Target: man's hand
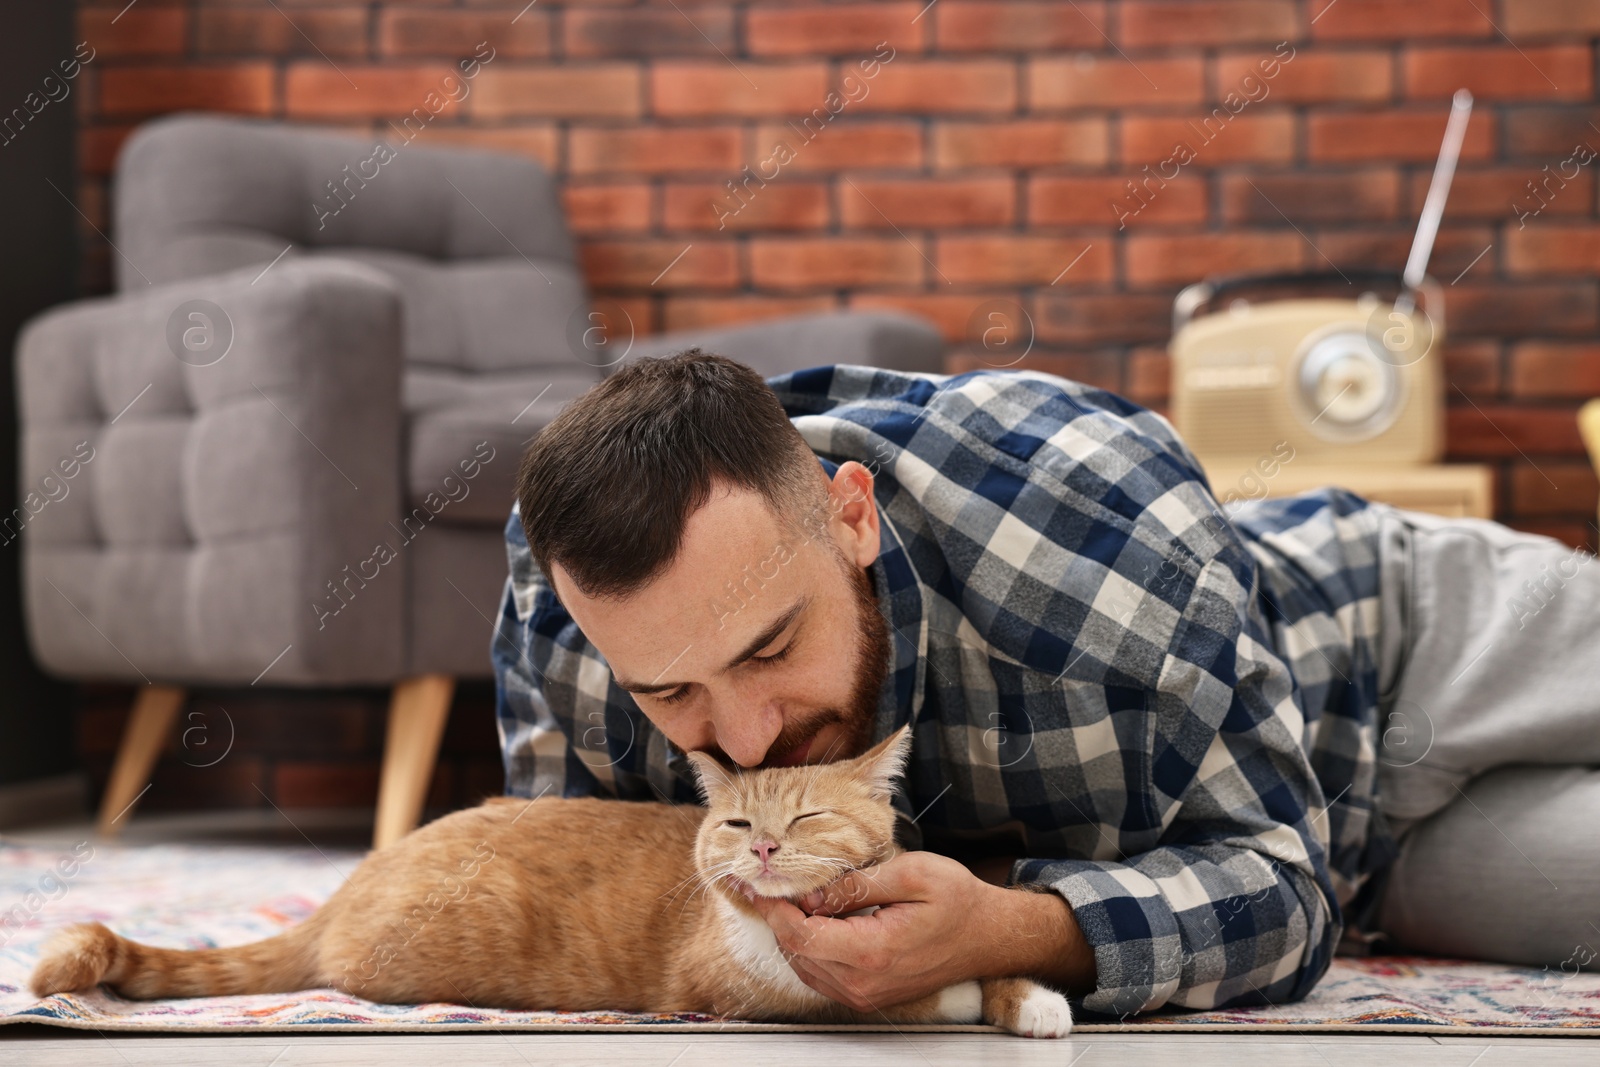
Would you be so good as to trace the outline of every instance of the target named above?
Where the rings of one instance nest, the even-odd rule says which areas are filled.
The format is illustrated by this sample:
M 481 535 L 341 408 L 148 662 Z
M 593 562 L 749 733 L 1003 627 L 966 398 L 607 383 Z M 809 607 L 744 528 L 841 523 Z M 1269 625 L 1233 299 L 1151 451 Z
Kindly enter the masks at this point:
M 959 862 L 930 852 L 906 852 L 872 868 L 851 872 L 795 904 L 781 899 L 757 897 L 751 902 L 767 921 L 796 974 L 811 988 L 862 1013 L 916 999 L 970 978 L 1030 974 L 1048 978 L 1069 972 L 1075 984 L 1082 984 L 1083 953 L 1088 955 L 1088 987 L 1093 987 L 1093 960 L 1064 901 L 1055 896 L 1004 889 L 981 880 Z M 833 917 L 878 904 L 873 914 Z

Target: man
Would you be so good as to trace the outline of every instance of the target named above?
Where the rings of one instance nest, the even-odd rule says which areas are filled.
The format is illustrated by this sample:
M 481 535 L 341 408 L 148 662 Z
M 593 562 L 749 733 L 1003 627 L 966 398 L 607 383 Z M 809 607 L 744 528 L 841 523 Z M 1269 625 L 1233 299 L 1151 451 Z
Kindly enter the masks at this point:
M 684 750 L 702 750 L 745 769 L 848 758 L 912 722 L 912 760 L 895 801 L 907 855 L 843 878 L 820 899 L 758 902 L 799 977 L 817 990 L 864 1011 L 984 974 L 1033 974 L 1104 1014 L 1279 1002 L 1304 996 L 1325 971 L 1348 925 L 1350 947 L 1387 936 L 1397 946 L 1575 967 L 1573 948 L 1600 941 L 1600 848 L 1591 829 L 1599 814 L 1600 710 L 1600 569 L 1557 543 L 1477 520 L 1442 521 L 1330 489 L 1224 513 L 1193 456 L 1162 417 L 1103 391 L 1034 371 L 919 376 L 852 366 L 819 367 L 764 381 L 742 365 L 695 350 L 627 366 L 564 409 L 526 453 L 507 537 L 511 572 L 494 649 L 508 792 L 696 800 Z M 829 915 L 869 904 L 886 905 L 866 918 Z

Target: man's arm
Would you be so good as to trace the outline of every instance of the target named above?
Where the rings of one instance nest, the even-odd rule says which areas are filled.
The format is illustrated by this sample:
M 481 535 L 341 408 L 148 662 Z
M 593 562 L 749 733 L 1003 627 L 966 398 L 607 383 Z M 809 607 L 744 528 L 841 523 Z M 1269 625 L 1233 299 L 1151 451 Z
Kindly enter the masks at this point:
M 994 884 L 1001 860 L 978 861 L 974 869 L 930 852 L 912 852 L 841 878 L 816 902 L 755 901 L 802 979 L 824 994 L 861 1009 L 915 998 L 966 978 L 1029 974 L 1072 994 L 1082 994 L 1089 1011 L 1122 1016 L 1172 1005 L 1200 1008 L 1280 1002 L 1303 997 L 1326 970 L 1342 927 L 1317 823 L 1324 799 L 1301 742 L 1304 724 L 1293 676 L 1267 643 L 1251 583 L 1255 570 L 1241 547 L 1208 562 L 1195 573 L 1157 690 L 1147 694 L 1152 750 L 1139 756 L 1146 773 L 1128 781 L 1131 811 L 1151 820 L 1155 847 L 1114 860 L 1026 858 L 1011 863 L 1008 889 Z M 871 916 L 847 915 L 871 904 L 886 905 Z M 1104 829 L 1109 844 L 1123 827 Z
M 1061 895 L 1096 960 L 1097 987 L 1084 1001 L 1088 1011 L 1126 1015 L 1167 1005 L 1206 1008 L 1278 1002 L 1302 998 L 1325 972 L 1341 930 L 1340 913 L 1326 865 L 1326 826 L 1319 826 L 1325 800 L 1302 744 L 1306 726 L 1293 676 L 1268 643 L 1254 588 L 1255 568 L 1246 550 L 1231 547 L 1200 568 L 1184 604 L 1177 638 L 1168 649 L 1157 690 L 1148 694 L 1152 739 L 1141 800 L 1160 835 L 1153 848 L 1116 859 L 1025 858 L 1016 863 L 1010 880 L 1044 885 Z M 1109 827 L 1107 840 L 1126 827 Z
M 863 1012 L 913 1000 L 972 978 L 1030 976 L 1072 995 L 1095 989 L 1095 958 L 1063 900 L 1046 887 L 1001 887 L 982 880 L 958 861 L 930 852 L 907 852 L 873 867 L 853 871 L 795 904 L 780 898 L 753 898 L 752 903 L 769 924 L 795 973 L 816 991 Z M 880 907 L 870 914 L 855 914 L 873 904 Z

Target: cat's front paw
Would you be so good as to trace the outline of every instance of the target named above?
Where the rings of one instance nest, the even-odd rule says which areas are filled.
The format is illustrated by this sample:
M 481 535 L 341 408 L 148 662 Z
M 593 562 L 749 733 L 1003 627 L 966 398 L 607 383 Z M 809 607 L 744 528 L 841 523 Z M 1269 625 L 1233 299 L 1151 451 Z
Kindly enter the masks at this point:
M 1021 977 L 983 980 L 983 1014 L 985 1021 L 1002 1027 L 1019 1036 L 1042 1038 L 1055 1038 L 1067 1036 L 1071 1032 L 1072 1018 L 1070 1005 L 1064 996 L 1036 982 Z
M 1072 1017 L 1070 1005 L 1064 996 L 1043 986 L 1035 985 L 1019 1005 L 1014 1023 L 1009 1029 L 1021 1036 L 1037 1038 L 1057 1038 L 1069 1036 L 1072 1025 Z

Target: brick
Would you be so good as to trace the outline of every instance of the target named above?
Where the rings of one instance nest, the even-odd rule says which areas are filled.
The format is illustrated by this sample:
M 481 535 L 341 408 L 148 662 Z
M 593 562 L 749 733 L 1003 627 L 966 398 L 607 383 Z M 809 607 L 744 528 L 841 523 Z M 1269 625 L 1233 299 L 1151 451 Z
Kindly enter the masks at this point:
M 1511 337 L 1527 335 L 1589 338 L 1600 331 L 1600 309 L 1594 284 L 1591 280 L 1512 283 L 1490 280 L 1476 281 L 1470 276 L 1448 288 L 1447 328 L 1453 337 Z
M 900 53 L 923 51 L 929 18 L 917 18 L 921 3 L 873 3 L 834 3 L 823 6 L 784 6 L 752 7 L 746 14 L 746 43 L 750 55 L 810 56 L 826 54 L 877 55 L 880 42 L 889 46 L 879 56 L 896 56 Z
M 1458 169 L 1451 186 L 1444 219 L 1504 220 L 1519 221 L 1525 227 L 1535 218 L 1548 220 L 1557 216 L 1587 215 L 1594 200 L 1595 181 L 1592 167 L 1574 164 L 1564 167 L 1558 162 L 1539 168 Z M 1418 214 L 1425 199 L 1431 173 L 1418 172 L 1412 176 L 1410 193 L 1411 215 Z
M 610 184 L 582 185 L 566 184 L 562 190 L 564 212 L 569 226 L 575 234 L 582 236 L 607 233 L 648 231 L 651 225 L 652 189 L 642 181 Z
M 240 9 L 201 7 L 196 14 L 196 45 L 201 55 L 298 57 L 365 58 L 369 53 L 367 32 L 368 12 L 361 8 L 344 8 L 294 12 L 292 24 L 278 12 L 270 9 Z
M 1372 50 L 1313 51 L 1302 47 L 1286 62 L 1260 50 L 1219 55 L 1216 60 L 1216 81 L 1220 93 L 1234 92 L 1255 102 L 1270 100 L 1277 104 L 1310 104 L 1336 102 L 1387 103 L 1393 93 L 1393 64 L 1387 52 Z
M 603 312 L 603 318 L 597 321 L 608 323 L 618 338 L 638 338 L 652 335 L 657 332 L 656 297 L 651 289 L 645 294 L 610 291 L 597 292 L 591 301 L 591 306 Z
M 986 304 L 996 300 L 1005 300 L 1021 305 L 1016 293 L 1008 290 L 994 290 L 985 292 L 932 292 L 874 291 L 850 293 L 846 299 L 851 310 L 904 312 L 929 320 L 937 327 L 946 341 L 954 343 L 970 338 L 976 329 L 974 317 L 979 315 Z
M 572 174 L 624 173 L 632 174 L 727 173 L 738 168 L 741 160 L 742 138 L 739 129 L 730 126 L 684 127 L 647 127 L 572 128 L 568 133 L 567 165 Z
M 719 52 L 730 55 L 736 51 L 733 11 L 729 8 L 703 7 L 694 9 L 692 14 L 668 8 L 662 10 L 634 9 L 626 11 L 593 10 L 569 6 L 563 16 L 565 54 L 569 56 L 612 58 L 661 56 L 718 56 Z
M 1118 227 L 1201 223 L 1207 216 L 1207 186 L 1203 179 L 1192 176 L 1181 176 L 1166 182 L 1151 181 L 1147 191 L 1136 180 L 1118 175 L 1079 177 L 1035 177 L 1028 182 L 1027 219 L 1033 225 L 1102 226 L 1109 223 Z
M 317 808 L 368 807 L 376 804 L 378 785 L 378 768 L 370 764 L 308 760 L 283 763 L 274 768 L 272 776 L 272 790 L 277 806 L 284 808 Z
M 836 308 L 837 301 L 832 295 L 793 297 L 759 296 L 746 295 L 734 297 L 669 297 L 665 303 L 665 328 L 671 331 L 704 329 L 736 325 L 788 316 L 826 312 Z
M 480 118 L 539 117 L 630 118 L 641 114 L 641 79 L 637 66 L 622 64 L 511 67 L 498 62 L 483 68 L 476 80 L 476 89 L 469 101 L 473 116 Z
M 555 169 L 559 154 L 559 134 L 554 125 L 520 125 L 512 127 L 487 128 L 474 126 L 453 126 L 434 123 L 426 126 L 418 137 L 419 143 L 440 146 L 456 146 L 485 149 L 522 155 L 538 162 L 547 169 Z
M 1289 0 L 1125 0 L 1120 6 L 1119 44 L 1134 48 L 1181 46 L 1186 47 L 1249 43 L 1269 43 L 1291 40 L 1300 35 L 1294 4 Z
M 1068 57 L 1033 58 L 1028 63 L 1027 78 L 1029 107 L 1034 110 L 1085 108 L 1123 109 L 1151 105 L 1200 104 L 1204 89 L 1204 63 L 1198 55 L 1177 57 L 1140 57 L 1136 62 L 1113 56 L 1084 53 Z
M 136 127 L 132 125 L 97 125 L 89 127 L 79 127 L 77 140 L 78 148 L 78 164 L 81 174 L 91 177 L 106 177 L 112 174 L 123 143 Z
M 782 164 L 784 172 L 807 172 L 814 173 L 871 168 L 920 169 L 923 158 L 923 140 L 921 128 L 912 122 L 878 121 L 863 122 L 836 116 L 824 125 L 807 125 L 801 118 L 780 124 L 762 124 L 756 130 L 750 162 L 756 164 L 792 155 L 790 161 Z M 788 147 L 788 153 L 773 154 L 780 144 Z M 771 172 L 771 163 L 767 163 L 765 173 Z
M 88 225 L 104 233 L 109 227 L 109 219 L 106 209 L 108 198 L 107 183 L 93 179 L 85 178 L 79 180 L 74 202 Z
M 966 228 L 1008 226 L 1014 221 L 1017 193 L 1015 181 L 1008 177 L 960 179 L 862 179 L 843 179 L 838 192 L 842 226 L 852 229 L 926 228 L 944 231 Z
M 1582 224 L 1566 222 L 1559 224 L 1531 224 L 1522 229 L 1508 227 L 1506 233 L 1505 260 L 1511 274 L 1530 277 L 1569 274 L 1592 274 L 1600 251 L 1600 223 Z
M 525 11 L 513 24 L 503 12 L 487 13 L 384 8 L 379 12 L 377 46 L 380 55 L 400 57 L 443 57 L 455 59 L 490 57 L 490 64 L 506 59 L 547 57 L 551 49 L 549 15 L 536 10 Z
M 1276 225 L 1287 219 L 1298 225 L 1308 222 L 1389 221 L 1398 218 L 1400 182 L 1397 170 L 1385 169 L 1334 173 L 1257 174 L 1229 174 L 1222 177 L 1223 220 L 1231 224 L 1250 223 Z
M 1112 279 L 1114 268 L 1113 241 L 1104 237 L 1087 238 L 1080 236 L 1053 237 L 1009 234 L 998 235 L 938 237 L 936 261 L 943 278 L 954 284 L 1059 284 L 1070 287 L 1107 283 Z
M 1033 52 L 1057 49 L 1099 49 L 1105 45 L 1106 5 L 1102 2 L 1038 2 L 973 0 L 942 0 L 930 11 L 940 52 Z
M 729 242 L 698 238 L 693 241 L 663 240 L 592 240 L 581 244 L 580 255 L 584 273 L 591 286 L 598 289 L 657 289 L 663 291 L 688 288 L 731 288 L 738 281 L 738 266 L 735 247 Z
M 1407 260 L 1414 235 L 1412 216 L 1407 216 L 1403 224 L 1381 229 L 1347 225 L 1314 232 L 1313 237 L 1322 253 L 1342 269 L 1351 268 L 1390 270 L 1398 274 Z M 1488 226 L 1457 226 L 1440 228 L 1428 267 L 1429 274 L 1447 286 L 1470 268 L 1464 279 L 1471 280 L 1493 276 L 1496 268 L 1496 233 Z M 1328 265 L 1318 257 L 1323 268 Z
M 1501 382 L 1500 357 L 1501 344 L 1494 341 L 1462 342 L 1447 341 L 1444 348 L 1445 377 L 1447 382 L 1474 397 L 1493 397 L 1498 394 Z
M 1466 3 L 1455 0 L 1311 0 L 1308 13 L 1309 30 L 1314 40 L 1390 40 L 1410 42 L 1419 38 L 1487 38 L 1497 35 L 1482 2 Z
M 1312 113 L 1307 120 L 1307 145 L 1309 157 L 1313 162 L 1349 162 L 1367 160 L 1381 160 L 1387 162 L 1433 162 L 1437 156 L 1447 120 L 1448 109 L 1421 111 Z M 1492 155 L 1496 126 L 1492 113 L 1479 110 L 1471 116 L 1463 141 L 1461 157 L 1465 161 L 1484 160 Z
M 265 115 L 273 111 L 274 71 L 269 63 L 248 62 L 219 66 L 145 66 L 118 68 L 109 67 L 99 72 L 100 108 L 105 115 L 137 115 L 183 110 L 200 110 Z
M 81 8 L 77 14 L 78 35 L 94 49 L 95 62 L 110 58 L 184 55 L 187 49 L 188 11 L 172 8 L 149 8 L 124 10 L 120 13 L 115 9 Z
M 1524 455 L 1582 455 L 1583 447 L 1577 428 L 1575 407 L 1519 407 L 1503 404 L 1468 404 L 1455 393 L 1456 403 L 1448 405 L 1446 415 L 1447 452 L 1453 458 L 1472 459 L 1519 458 Z
M 1121 360 L 1116 352 L 1071 354 L 1053 353 L 1037 347 L 1018 361 L 1009 351 L 991 356 L 979 348 L 966 348 L 946 356 L 950 373 L 962 373 L 974 370 L 995 369 L 1030 371 L 1049 374 L 1114 392 L 1121 389 Z
M 1216 275 L 1290 270 L 1309 265 L 1309 257 L 1315 256 L 1297 233 L 1290 232 L 1163 235 L 1137 234 L 1128 236 L 1125 249 L 1125 268 L 1128 283 L 1132 285 L 1186 284 Z
M 1076 345 L 1165 341 L 1171 333 L 1172 301 L 1166 296 L 1119 293 L 1102 294 L 1060 293 L 1044 290 L 1037 296 L 1031 311 L 1039 337 L 1044 342 Z
M 1600 150 L 1600 109 L 1564 106 L 1507 109 L 1505 123 L 1506 155 L 1512 158 L 1519 157 L 1536 161 L 1536 165 L 1557 163 L 1571 156 L 1579 145 L 1583 145 L 1594 151 Z
M 653 114 L 665 117 L 694 117 L 722 115 L 752 117 L 804 114 L 827 107 L 830 88 L 827 66 L 820 62 L 781 64 L 742 63 L 737 67 L 720 59 L 714 62 L 669 60 L 654 64 L 649 73 L 649 89 Z
M 215 766 L 203 768 L 193 767 L 175 759 L 160 760 L 150 778 L 150 789 L 139 801 L 139 810 L 144 812 L 263 807 L 265 802 L 256 788 L 256 783 L 265 781 L 267 776 L 265 761 L 236 752 Z
M 1129 354 L 1125 375 L 1125 397 L 1146 406 L 1165 403 L 1169 399 L 1171 374 L 1170 357 L 1165 348 L 1140 347 Z
M 1600 396 L 1600 344 L 1542 341 L 1527 341 L 1512 346 L 1509 387 L 1512 396 L 1523 398 L 1588 398 Z
M 444 79 L 458 74 L 453 65 L 437 63 L 387 67 L 344 67 L 342 72 L 319 60 L 291 63 L 285 75 L 285 107 L 290 116 L 333 119 L 350 118 L 373 118 L 410 115 L 417 109 L 428 115 L 436 103 L 443 106 L 434 117 L 459 118 L 481 90 L 483 79 L 481 74 L 464 100 L 458 100 L 446 91 Z
M 808 230 L 822 229 L 830 225 L 831 215 L 827 185 L 821 182 L 798 182 L 780 178 L 762 185 L 758 176 L 747 182 L 742 175 L 722 182 L 676 183 L 665 186 L 663 197 L 663 224 L 664 229 L 689 231 Z
M 1600 0 L 1502 0 L 1502 28 L 1508 36 L 1519 41 L 1526 37 L 1561 37 L 1569 40 L 1575 37 L 1600 35 Z
M 326 756 L 332 754 L 359 756 L 372 753 L 375 737 L 381 736 L 384 708 L 381 696 L 367 693 L 306 692 L 253 690 L 246 693 L 223 691 L 216 694 L 197 693 L 192 696 L 184 714 L 177 755 L 198 764 L 218 757 L 232 731 L 234 739 L 233 751 L 274 758 Z
M 1600 484 L 1593 466 L 1586 462 L 1543 460 L 1535 467 L 1518 464 L 1512 468 L 1510 483 L 1512 510 L 1520 517 L 1538 517 L 1543 518 L 1582 515 L 1590 522 L 1600 504 Z
M 1468 88 L 1479 100 L 1563 99 L 1577 101 L 1589 99 L 1593 88 L 1593 56 L 1588 44 L 1517 48 L 1482 47 L 1408 48 L 1403 55 L 1403 82 L 1406 95 L 1416 98 L 1448 97 L 1460 88 Z
M 1122 120 L 1122 159 L 1125 164 L 1155 163 L 1172 160 L 1166 169 L 1152 168 L 1164 177 L 1177 166 L 1211 167 L 1241 162 L 1285 163 L 1293 160 L 1295 144 L 1295 115 L 1285 110 L 1242 111 L 1235 116 L 1219 105 L 1216 110 L 1187 117 L 1129 115 Z M 1185 155 L 1194 157 L 1186 164 L 1182 161 Z M 1188 152 L 1179 151 L 1179 145 L 1187 146 Z
M 920 243 L 891 236 L 883 237 L 815 238 L 757 238 L 751 242 L 749 251 L 752 282 L 757 286 L 778 289 L 825 289 L 922 284 L 929 269 Z
M 1109 137 L 1107 119 L 1100 117 L 1060 119 L 1035 119 L 987 123 L 965 122 L 937 122 L 933 136 L 933 163 L 937 169 L 958 169 L 972 167 L 1000 167 L 1024 169 L 1062 165 L 1103 166 L 1109 161 Z
M 920 114 L 976 114 L 1013 112 L 1017 105 L 1017 69 L 1013 61 L 996 59 L 898 59 L 882 66 L 879 76 L 870 82 L 870 92 L 851 107 L 864 112 L 890 112 Z

